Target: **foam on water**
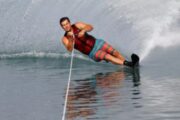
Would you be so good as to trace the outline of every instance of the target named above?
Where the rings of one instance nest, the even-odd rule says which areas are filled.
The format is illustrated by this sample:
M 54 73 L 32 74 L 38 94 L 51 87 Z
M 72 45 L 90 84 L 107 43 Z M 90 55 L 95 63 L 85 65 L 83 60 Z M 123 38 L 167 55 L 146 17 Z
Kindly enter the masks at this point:
M 28 58 L 52 58 L 57 59 L 66 58 L 70 58 L 71 56 L 71 54 L 69 53 L 52 53 L 48 52 L 50 53 L 44 52 L 40 52 L 32 51 L 30 52 L 14 53 L 8 54 L 10 53 L 6 54 L 0 54 L 0 59 L 13 59 Z M 82 60 L 89 61 L 90 59 L 80 54 L 74 54 L 73 57 L 77 58 Z

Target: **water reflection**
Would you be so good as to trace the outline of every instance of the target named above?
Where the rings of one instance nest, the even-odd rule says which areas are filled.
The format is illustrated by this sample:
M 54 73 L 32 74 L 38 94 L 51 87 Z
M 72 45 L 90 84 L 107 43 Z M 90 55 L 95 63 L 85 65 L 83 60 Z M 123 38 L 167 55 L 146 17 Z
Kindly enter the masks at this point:
M 138 87 L 140 84 L 140 79 L 139 70 L 138 68 L 132 69 L 127 68 L 123 68 L 123 69 L 117 71 L 104 73 L 98 73 L 88 78 L 77 80 L 72 80 L 71 82 L 68 99 L 67 106 L 67 111 L 66 118 L 69 120 L 73 120 L 78 119 L 76 120 L 83 119 L 107 119 L 106 111 L 107 107 L 109 109 L 118 110 L 119 101 L 121 92 L 121 88 L 123 88 L 124 80 L 125 82 L 128 77 L 128 80 L 131 79 L 133 84 L 132 88 Z M 134 89 L 135 90 L 130 92 L 135 96 L 141 93 L 139 91 Z M 133 102 L 134 106 L 139 106 L 137 102 Z

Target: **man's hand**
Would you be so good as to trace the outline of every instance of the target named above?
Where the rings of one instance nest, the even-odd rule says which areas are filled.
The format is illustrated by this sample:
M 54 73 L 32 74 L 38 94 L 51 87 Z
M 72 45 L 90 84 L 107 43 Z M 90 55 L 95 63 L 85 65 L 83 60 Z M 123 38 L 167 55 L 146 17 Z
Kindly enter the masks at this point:
M 74 37 L 74 33 L 72 32 L 68 32 L 68 34 L 67 32 L 68 36 Z
M 68 32 L 68 34 L 67 32 L 68 36 L 70 36 L 69 40 L 72 42 L 74 42 L 75 38 L 73 37 L 75 37 L 73 32 Z
M 79 38 L 83 37 L 86 31 L 85 30 L 81 30 L 78 35 Z

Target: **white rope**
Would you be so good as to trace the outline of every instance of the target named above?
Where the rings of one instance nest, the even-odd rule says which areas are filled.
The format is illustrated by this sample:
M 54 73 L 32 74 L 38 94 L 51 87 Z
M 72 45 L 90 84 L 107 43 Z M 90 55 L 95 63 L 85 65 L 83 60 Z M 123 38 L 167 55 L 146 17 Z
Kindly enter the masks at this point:
M 65 120 L 66 116 L 66 113 L 67 103 L 69 90 L 71 77 L 72 69 L 73 60 L 74 50 L 74 41 L 73 43 L 73 49 L 71 55 L 71 60 L 70 65 L 69 76 L 68 83 L 67 87 L 66 92 L 65 100 L 63 113 L 62 120 Z M 76 38 L 74 36 L 73 34 L 73 38 Z

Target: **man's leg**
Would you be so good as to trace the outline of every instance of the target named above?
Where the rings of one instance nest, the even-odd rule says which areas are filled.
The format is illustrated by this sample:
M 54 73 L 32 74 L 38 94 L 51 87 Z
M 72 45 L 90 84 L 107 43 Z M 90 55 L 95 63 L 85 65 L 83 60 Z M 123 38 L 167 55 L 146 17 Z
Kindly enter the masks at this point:
M 110 45 L 106 43 L 105 44 L 102 48 L 104 48 L 102 50 L 107 53 L 105 60 L 108 61 L 113 62 L 111 63 L 117 64 L 124 65 L 132 67 L 134 66 L 134 63 L 132 62 L 130 62 L 126 60 L 125 59 L 120 53 L 121 52 L 119 52 Z
M 125 60 L 125 58 L 116 50 L 110 45 L 106 43 L 105 43 L 100 50 L 97 51 L 95 55 L 95 59 L 98 61 L 104 60 L 110 62 L 114 64 L 120 65 L 124 65 L 132 67 L 133 65 L 133 63 Z
M 119 52 L 115 49 L 109 44 L 106 42 L 101 49 L 102 50 L 117 58 L 121 60 L 122 61 L 126 60 L 125 59 L 120 53 L 121 52 Z
M 98 50 L 95 55 L 95 59 L 98 61 L 104 60 L 108 62 L 110 62 L 114 64 L 122 65 L 124 62 L 124 60 L 122 60 L 106 52 L 102 50 Z
M 108 61 L 114 64 L 121 65 L 125 64 L 124 63 L 124 60 L 123 60 L 111 55 L 112 54 L 106 54 L 106 57 L 105 55 L 104 60 Z
M 115 48 L 114 51 L 112 55 L 122 60 L 123 61 L 126 59 L 119 53 L 121 52 L 118 52 Z

